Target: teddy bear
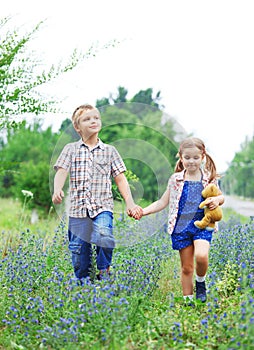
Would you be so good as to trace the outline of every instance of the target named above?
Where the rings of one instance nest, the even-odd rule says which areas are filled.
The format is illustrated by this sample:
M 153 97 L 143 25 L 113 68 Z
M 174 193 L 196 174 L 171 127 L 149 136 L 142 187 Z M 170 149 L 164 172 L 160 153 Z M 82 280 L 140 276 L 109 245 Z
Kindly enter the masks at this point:
M 222 193 L 219 189 L 215 184 L 210 184 L 204 188 L 202 192 L 202 195 L 205 200 L 200 203 L 199 208 L 204 208 L 204 217 L 199 221 L 195 221 L 194 224 L 197 227 L 201 229 L 213 230 L 215 227 L 215 222 L 220 221 L 222 218 L 222 210 L 220 206 L 212 210 L 209 209 L 206 205 L 208 204 L 209 198 L 210 197 L 218 196 Z

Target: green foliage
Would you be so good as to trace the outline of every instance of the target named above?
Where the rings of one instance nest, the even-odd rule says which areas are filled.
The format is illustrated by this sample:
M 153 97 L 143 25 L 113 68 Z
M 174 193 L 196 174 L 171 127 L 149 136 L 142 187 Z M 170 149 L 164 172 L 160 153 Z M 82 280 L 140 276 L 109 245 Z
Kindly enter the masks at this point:
M 151 96 L 153 95 L 153 89 L 151 88 L 147 88 L 149 89 L 139 91 L 131 100 L 131 102 L 137 103 L 141 103 L 159 108 L 160 95 L 160 91 L 156 93 L 155 97 Z
M 153 200 L 164 192 L 169 177 L 173 172 L 175 164 L 178 145 L 175 141 L 177 134 L 174 129 L 174 121 L 169 118 L 162 124 L 163 112 L 156 108 L 140 103 L 134 103 L 128 102 L 114 105 L 110 105 L 102 107 L 102 121 L 103 127 L 100 133 L 100 138 L 106 143 L 113 144 L 124 159 L 126 165 L 140 180 L 141 187 L 143 188 L 143 195 L 145 199 Z
M 136 109 L 138 106 L 138 104 L 143 104 L 142 108 L 143 110 L 145 105 L 147 106 L 154 107 L 158 109 L 162 109 L 163 105 L 162 107 L 159 103 L 160 99 L 160 93 L 162 92 L 158 91 L 153 97 L 153 89 L 149 88 L 145 90 L 141 90 L 130 99 L 129 100 L 127 99 L 128 91 L 127 89 L 121 86 L 120 85 L 117 89 L 116 97 L 112 95 L 111 93 L 109 97 L 104 97 L 101 99 L 97 99 L 96 102 L 96 108 L 100 108 L 104 106 L 115 104 L 119 104 L 124 103 L 129 101 L 129 102 L 133 103 L 132 108 L 136 103 Z
M 2 170 L 0 177 L 1 184 L 0 191 L 1 197 L 7 197 L 11 195 L 23 201 L 23 196 L 21 190 L 29 190 L 34 194 L 34 198 L 30 203 L 30 205 L 44 208 L 47 213 L 51 205 L 51 201 L 49 189 L 49 170 L 50 158 L 57 140 L 58 135 L 53 133 L 50 127 L 45 130 L 42 130 L 40 124 L 36 123 L 30 126 L 23 122 L 18 129 L 10 131 L 7 138 L 7 142 L 2 144 L 2 148 L 0 151 L 0 156 L 5 166 L 8 170 Z
M 114 145 L 124 159 L 128 170 L 127 175 L 133 187 L 133 195 L 136 202 L 142 199 L 153 200 L 164 192 L 168 178 L 173 171 L 177 149 L 175 138 L 177 134 L 174 130 L 174 122 L 169 118 L 163 121 L 163 112 L 154 106 L 155 102 L 150 106 L 143 103 L 125 102 L 127 93 L 125 88 L 119 87 L 119 95 L 115 97 L 114 101 L 122 101 L 118 104 L 103 106 L 102 111 L 102 117 L 103 127 L 100 133 L 100 138 L 106 143 Z M 1 187 L 0 188 L 0 197 L 7 197 L 12 195 L 22 200 L 22 189 L 33 191 L 34 197 L 29 206 L 42 207 L 47 212 L 51 205 L 48 174 L 50 174 L 50 186 L 52 187 L 53 176 L 52 167 L 52 154 L 54 149 L 54 157 L 57 153 L 56 148 L 62 148 L 66 143 L 75 141 L 77 135 L 71 125 L 71 121 L 66 119 L 62 124 L 60 129 L 62 142 L 58 142 L 59 134 L 54 134 L 50 128 L 42 130 L 40 120 L 29 126 L 26 122 L 22 122 L 13 129 L 8 131 L 7 140 L 2 139 L 0 146 L 0 154 L 3 166 L 0 176 Z M 114 186 L 113 188 L 115 199 L 119 194 Z M 135 94 L 135 99 L 144 94 Z M 152 90 L 148 89 L 148 95 L 151 96 Z
M 148 101 L 151 105 L 139 102 L 130 102 L 134 99 L 127 100 L 127 90 L 123 87 L 119 87 L 116 96 L 107 98 L 107 102 L 103 99 L 97 101 L 97 106 L 101 112 L 102 120 L 102 129 L 99 136 L 103 142 L 114 145 L 123 158 L 128 170 L 135 174 L 139 180 L 135 185 L 132 192 L 135 200 L 139 202 L 141 198 L 150 201 L 155 199 L 165 191 L 166 185 L 169 177 L 173 172 L 176 160 L 176 155 L 178 147 L 177 137 L 181 136 L 180 133 L 175 131 L 175 121 L 171 118 L 167 117 L 163 112 L 155 106 L 159 93 L 155 96 L 155 102 L 152 98 Z M 67 142 L 71 142 L 77 139 L 73 132 L 70 120 L 65 120 L 61 126 L 61 139 L 55 153 L 58 154 Z M 140 96 L 140 101 L 142 101 L 143 92 L 136 94 L 135 100 Z M 148 89 L 150 96 L 153 90 Z M 115 189 L 113 186 L 114 195 L 115 197 Z
M 39 87 L 52 81 L 64 73 L 72 70 L 82 61 L 86 58 L 95 56 L 99 49 L 93 44 L 86 53 L 79 52 L 76 48 L 67 59 L 46 69 L 39 70 L 40 62 L 31 52 L 27 53 L 27 46 L 37 33 L 44 22 L 40 22 L 28 33 L 21 34 L 21 29 L 5 30 L 12 18 L 2 18 L 0 21 L 0 29 L 3 34 L 1 35 L 0 54 L 0 129 L 6 128 L 8 129 L 15 128 L 27 115 L 38 116 L 47 112 L 55 112 L 59 109 L 56 97 L 46 97 L 40 93 Z M 116 45 L 115 40 L 103 46 L 103 50 Z
M 0 97 L 1 95 L 0 103 L 1 109 L 0 122 L 0 127 L 14 127 L 17 123 L 17 119 L 21 114 L 30 113 L 37 115 L 42 112 L 46 112 L 50 110 L 51 101 L 47 103 L 39 96 L 35 89 L 35 88 L 57 76 L 56 69 L 52 67 L 48 72 L 43 71 L 39 74 L 35 75 L 34 72 L 37 63 L 34 59 L 32 55 L 25 55 L 26 46 L 31 39 L 39 29 L 39 28 L 42 23 L 39 23 L 32 31 L 21 37 L 16 30 L 6 32 L 5 38 L 1 41 L 0 52 Z M 1 29 L 9 20 L 5 19 L 1 21 Z
M 108 98 L 106 97 L 99 99 L 96 100 L 96 106 L 97 108 L 101 108 L 103 107 L 111 104 L 114 103 L 114 104 L 127 102 L 127 98 L 128 90 L 123 87 L 119 86 L 117 90 L 117 94 L 115 98 L 112 93 Z
M 227 262 L 226 266 L 225 264 L 224 272 L 221 279 L 217 281 L 216 286 L 217 289 L 219 294 L 225 296 L 223 297 L 227 297 L 233 294 L 237 293 L 237 289 L 239 286 L 239 280 L 238 271 L 239 267 L 235 264 L 233 263 Z
M 123 87 L 119 86 L 121 87 L 118 87 L 118 95 L 115 99 L 114 97 L 113 100 L 115 104 L 123 102 L 123 103 L 127 101 L 127 98 L 128 90 Z
M 229 194 L 234 194 L 248 198 L 254 198 L 254 162 L 253 158 L 254 150 L 254 136 L 249 141 L 246 137 L 246 141 L 242 144 L 240 152 L 236 153 L 225 175 L 222 179 L 222 186 L 225 192 Z
M 30 207 L 39 207 L 44 209 L 47 214 L 52 204 L 51 195 L 49 189 L 49 182 L 48 178 L 49 170 L 49 162 L 44 161 L 40 161 L 36 163 L 32 161 L 21 163 L 18 171 L 14 175 L 14 184 L 16 184 L 12 186 L 13 195 L 22 201 L 24 197 L 21 190 L 30 190 L 33 194 L 33 200 L 29 203 Z

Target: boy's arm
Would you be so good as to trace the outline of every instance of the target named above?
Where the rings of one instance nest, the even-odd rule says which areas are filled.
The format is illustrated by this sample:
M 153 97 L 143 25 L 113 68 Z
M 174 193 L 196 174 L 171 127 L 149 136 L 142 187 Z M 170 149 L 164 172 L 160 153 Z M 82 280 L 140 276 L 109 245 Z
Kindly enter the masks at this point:
M 144 208 L 143 209 L 143 214 L 144 216 L 147 215 L 158 212 L 164 209 L 169 203 L 169 189 L 166 189 L 166 190 L 159 200 L 156 201 L 152 203 L 148 206 Z
M 136 214 L 137 218 L 141 218 L 142 214 L 142 208 L 135 204 L 134 200 L 133 200 L 129 184 L 124 174 L 125 173 L 121 173 L 113 178 L 126 204 L 126 207 L 127 213 L 131 212 Z
M 61 203 L 63 198 L 64 198 L 64 194 L 63 190 L 62 190 L 65 183 L 66 179 L 68 175 L 68 171 L 62 168 L 58 168 L 58 169 L 55 175 L 54 182 L 54 192 L 52 198 L 52 202 L 55 204 L 59 204 Z

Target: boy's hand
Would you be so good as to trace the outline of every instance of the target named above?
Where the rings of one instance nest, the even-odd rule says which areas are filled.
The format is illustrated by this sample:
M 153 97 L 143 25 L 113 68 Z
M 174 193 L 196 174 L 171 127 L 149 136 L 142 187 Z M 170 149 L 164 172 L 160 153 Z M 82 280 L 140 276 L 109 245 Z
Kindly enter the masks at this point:
M 54 193 L 52 197 L 52 201 L 54 204 L 58 204 L 62 203 L 62 199 L 64 198 L 64 194 L 63 190 L 61 190 L 59 191 Z
M 127 214 L 131 217 L 132 217 L 137 220 L 140 220 L 142 218 L 143 214 L 143 210 L 140 206 L 136 205 L 132 208 L 127 210 Z

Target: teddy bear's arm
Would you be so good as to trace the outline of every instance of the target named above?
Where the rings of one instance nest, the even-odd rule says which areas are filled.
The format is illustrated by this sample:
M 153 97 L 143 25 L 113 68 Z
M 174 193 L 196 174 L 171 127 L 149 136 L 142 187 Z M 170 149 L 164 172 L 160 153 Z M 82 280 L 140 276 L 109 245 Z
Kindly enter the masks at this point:
M 209 201 L 209 199 L 208 199 L 204 200 L 204 201 L 200 203 L 199 208 L 201 208 L 201 209 L 206 207 Z

